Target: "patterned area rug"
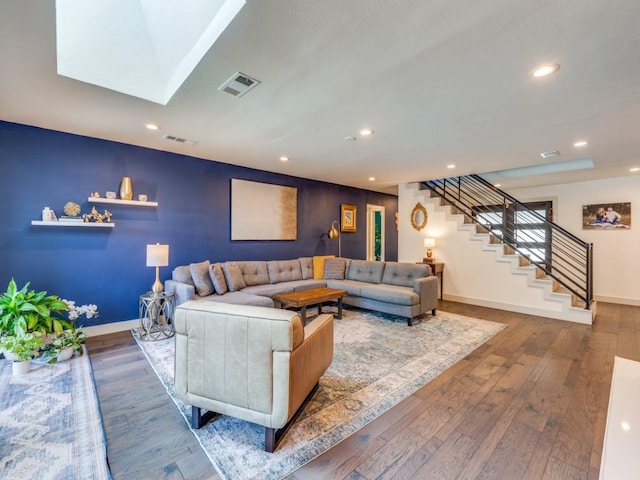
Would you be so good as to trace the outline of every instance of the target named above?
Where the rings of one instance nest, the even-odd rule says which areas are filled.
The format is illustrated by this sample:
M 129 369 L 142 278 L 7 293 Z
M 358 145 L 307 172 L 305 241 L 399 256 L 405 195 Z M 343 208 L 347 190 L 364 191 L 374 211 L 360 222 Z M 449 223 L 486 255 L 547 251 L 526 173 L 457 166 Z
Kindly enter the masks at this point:
M 89 354 L 53 365 L 31 362 L 31 372 L 20 376 L 12 376 L 12 366 L 10 361 L 0 359 L 0 478 L 12 479 L 67 480 L 105 480 L 111 478 L 107 463 L 106 447 Z
M 406 319 L 364 310 L 344 310 L 343 319 L 334 321 L 335 349 L 333 363 L 321 379 L 319 390 L 283 439 L 273 454 L 264 452 L 264 427 L 225 416 L 220 416 L 194 433 L 221 476 L 230 479 L 277 479 L 285 476 L 355 432 L 433 379 L 503 329 L 506 325 L 443 312 L 434 317 L 429 316 L 411 327 L 406 326 Z M 178 398 L 173 388 L 174 338 L 156 342 L 138 342 L 189 426 L 191 409 Z

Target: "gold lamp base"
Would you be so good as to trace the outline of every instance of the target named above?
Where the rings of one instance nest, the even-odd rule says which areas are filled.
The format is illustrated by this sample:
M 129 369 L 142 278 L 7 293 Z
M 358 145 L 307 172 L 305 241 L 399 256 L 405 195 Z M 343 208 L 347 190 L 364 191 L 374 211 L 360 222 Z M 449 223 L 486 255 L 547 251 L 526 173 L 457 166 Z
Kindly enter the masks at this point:
M 163 292 L 163 285 L 159 278 L 159 268 L 160 267 L 156 266 L 156 278 L 154 283 L 152 286 L 152 292 L 157 295 Z

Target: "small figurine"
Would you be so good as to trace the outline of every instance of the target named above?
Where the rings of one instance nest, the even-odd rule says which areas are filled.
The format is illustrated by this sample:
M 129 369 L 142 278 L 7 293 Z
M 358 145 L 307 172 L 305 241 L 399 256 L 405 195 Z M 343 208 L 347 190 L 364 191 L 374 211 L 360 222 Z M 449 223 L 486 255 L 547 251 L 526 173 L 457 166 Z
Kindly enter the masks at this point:
M 85 214 L 81 217 L 85 223 L 91 222 L 92 221 L 98 223 L 102 223 L 106 219 L 107 223 L 111 222 L 112 213 L 106 210 L 105 209 L 104 214 L 100 215 L 94 205 L 90 214 Z
M 101 197 L 99 192 L 94 192 L 90 194 L 90 197 L 93 198 L 99 198 Z

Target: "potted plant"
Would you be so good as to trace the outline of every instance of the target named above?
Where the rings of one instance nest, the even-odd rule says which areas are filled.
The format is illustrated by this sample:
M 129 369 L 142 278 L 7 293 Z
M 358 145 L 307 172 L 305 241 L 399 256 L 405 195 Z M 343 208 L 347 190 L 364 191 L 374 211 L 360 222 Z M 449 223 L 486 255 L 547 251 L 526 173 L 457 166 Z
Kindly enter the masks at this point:
M 56 295 L 47 295 L 47 291 L 37 292 L 28 289 L 29 283 L 25 284 L 23 288 L 18 289 L 13 278 L 4 293 L 0 295 L 0 335 L 24 334 L 30 332 L 36 332 L 41 335 L 52 333 L 59 333 L 71 326 L 70 322 L 58 316 L 70 309 L 66 303 Z
M 82 345 L 86 342 L 86 334 L 79 328 L 72 327 L 72 328 L 63 330 L 60 334 L 54 336 L 51 343 L 45 347 L 44 358 L 50 363 L 56 363 L 60 361 L 68 360 L 77 351 L 81 356 L 83 353 L 83 349 Z
M 5 357 L 8 353 L 13 356 L 13 364 L 12 366 L 14 375 L 20 375 L 28 372 L 30 367 L 30 360 L 36 356 L 39 348 L 43 346 L 43 339 L 31 332 L 22 334 L 7 334 L 0 338 L 0 346 L 5 352 Z

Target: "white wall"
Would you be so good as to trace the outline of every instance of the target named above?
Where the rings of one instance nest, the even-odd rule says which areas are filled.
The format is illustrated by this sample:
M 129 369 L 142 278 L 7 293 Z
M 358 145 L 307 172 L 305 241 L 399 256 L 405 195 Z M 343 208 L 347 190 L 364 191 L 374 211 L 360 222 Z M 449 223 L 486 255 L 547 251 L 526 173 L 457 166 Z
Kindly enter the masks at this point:
M 596 300 L 640 306 L 640 255 L 634 247 L 640 247 L 640 175 L 613 179 L 507 191 L 520 201 L 553 200 L 554 222 L 585 241 L 594 243 L 594 295 Z M 512 303 L 516 306 L 530 306 L 535 309 L 543 295 L 540 289 L 522 287 L 527 284 L 524 276 L 506 274 L 510 269 L 509 264 L 496 262 L 494 253 L 482 251 L 480 242 L 469 240 L 470 234 L 458 231 L 458 224 L 454 217 L 445 214 L 445 209 L 436 208 L 435 200 L 428 200 L 428 192 L 419 190 L 417 184 L 399 185 L 399 244 L 398 249 L 399 261 L 417 262 L 424 256 L 423 237 L 435 237 L 437 242 L 434 252 L 435 260 L 445 262 L 444 296 L 454 301 L 459 296 L 479 305 Z M 627 230 L 604 231 L 582 230 L 582 206 L 590 204 L 605 204 L 632 202 L 632 228 Z M 412 228 L 409 215 L 418 200 L 427 208 L 429 219 L 426 228 L 419 232 Z
M 521 201 L 530 201 L 538 199 L 552 199 L 554 208 L 554 221 L 565 229 L 587 242 L 593 243 L 594 259 L 594 295 L 596 300 L 633 305 L 640 305 L 640 222 L 640 175 L 635 175 L 605 180 L 567 184 L 509 191 L 508 193 Z M 600 230 L 582 230 L 582 205 L 618 203 L 631 202 L 632 212 L 631 229 Z

